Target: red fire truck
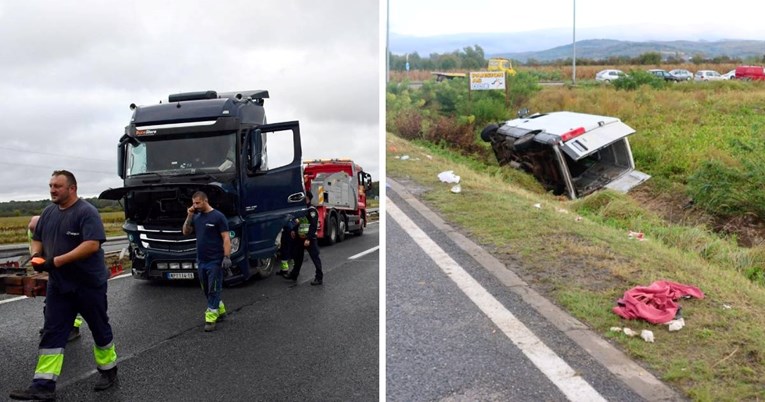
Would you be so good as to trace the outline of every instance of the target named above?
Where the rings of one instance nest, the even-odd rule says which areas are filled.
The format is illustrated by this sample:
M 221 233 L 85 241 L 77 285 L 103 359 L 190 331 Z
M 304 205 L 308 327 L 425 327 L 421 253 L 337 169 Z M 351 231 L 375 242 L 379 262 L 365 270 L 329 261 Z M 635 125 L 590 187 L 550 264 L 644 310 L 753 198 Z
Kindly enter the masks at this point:
M 361 235 L 367 222 L 366 203 L 366 192 L 370 190 L 372 185 L 371 175 L 363 171 L 363 168 L 349 159 L 317 159 L 304 162 L 303 171 L 305 189 L 311 191 L 313 195 L 312 203 L 317 209 L 319 213 L 319 224 L 317 230 L 317 236 L 323 244 L 329 245 L 343 241 L 347 232 L 357 235 Z

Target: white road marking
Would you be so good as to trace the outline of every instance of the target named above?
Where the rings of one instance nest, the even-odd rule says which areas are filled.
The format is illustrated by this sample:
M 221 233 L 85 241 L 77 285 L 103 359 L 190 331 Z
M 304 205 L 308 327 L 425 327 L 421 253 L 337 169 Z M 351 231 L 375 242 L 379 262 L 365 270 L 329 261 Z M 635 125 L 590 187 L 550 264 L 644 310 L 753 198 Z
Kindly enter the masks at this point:
M 0 300 L 0 304 L 8 303 L 25 299 L 28 297 L 26 296 L 21 296 L 17 297 L 3 300 Z
M 350 260 L 356 259 L 373 252 L 379 249 L 379 245 L 370 249 L 357 254 L 350 257 L 347 259 L 352 259 Z
M 461 267 L 441 248 L 430 238 L 388 198 L 385 210 L 460 289 L 508 337 L 541 372 L 552 381 L 570 401 L 606 401 L 603 397 L 588 383 L 581 377 L 561 358 L 550 349 L 520 321 Z

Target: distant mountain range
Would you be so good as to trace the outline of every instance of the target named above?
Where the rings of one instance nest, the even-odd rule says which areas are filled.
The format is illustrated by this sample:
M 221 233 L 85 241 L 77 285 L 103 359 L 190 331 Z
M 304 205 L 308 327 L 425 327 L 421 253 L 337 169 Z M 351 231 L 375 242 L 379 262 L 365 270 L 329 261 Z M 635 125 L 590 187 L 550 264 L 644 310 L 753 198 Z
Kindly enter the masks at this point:
M 665 41 L 636 42 L 604 39 L 594 39 L 576 42 L 576 57 L 600 60 L 615 56 L 635 57 L 650 52 L 659 52 L 665 57 L 688 60 L 696 54 L 708 59 L 725 56 L 742 59 L 755 58 L 762 58 L 765 53 L 765 41 L 749 40 L 723 40 L 711 42 L 697 41 Z M 573 54 L 573 45 L 569 44 L 540 51 L 496 53 L 489 56 L 496 56 L 505 57 L 525 62 L 529 59 L 535 59 L 541 61 L 549 61 L 570 58 Z
M 422 57 L 426 57 L 433 53 L 447 53 L 476 45 L 481 46 L 487 57 L 497 56 L 511 58 L 524 62 L 531 58 L 540 61 L 548 61 L 567 58 L 573 55 L 571 30 L 551 29 L 531 32 L 445 35 L 441 36 L 419 37 L 390 34 L 389 48 L 392 53 L 401 55 L 416 52 Z M 724 56 L 745 59 L 754 57 L 760 59 L 765 55 L 765 41 L 744 39 L 686 40 L 647 40 L 585 39 L 576 41 L 576 58 L 603 59 L 614 56 L 634 57 L 647 52 L 659 52 L 665 55 L 680 58 L 690 58 L 696 55 L 711 58 Z M 581 37 L 592 37 L 599 33 L 591 31 Z

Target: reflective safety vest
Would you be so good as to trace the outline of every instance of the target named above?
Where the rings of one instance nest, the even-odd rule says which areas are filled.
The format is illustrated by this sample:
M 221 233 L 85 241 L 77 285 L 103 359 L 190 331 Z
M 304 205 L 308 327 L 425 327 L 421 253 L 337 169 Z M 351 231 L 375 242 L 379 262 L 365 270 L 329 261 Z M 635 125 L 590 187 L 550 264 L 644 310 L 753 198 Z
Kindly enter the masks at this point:
M 309 231 L 310 223 L 307 217 L 308 216 L 304 216 L 298 219 L 298 228 L 297 232 L 299 236 L 299 237 L 304 239 L 306 238 Z

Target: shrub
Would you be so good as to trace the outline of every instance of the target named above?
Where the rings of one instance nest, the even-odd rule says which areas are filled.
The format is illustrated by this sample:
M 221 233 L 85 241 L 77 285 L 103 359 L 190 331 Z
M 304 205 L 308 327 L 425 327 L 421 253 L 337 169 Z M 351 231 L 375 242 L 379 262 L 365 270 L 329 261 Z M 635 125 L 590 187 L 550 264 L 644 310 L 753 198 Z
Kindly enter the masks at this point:
M 613 84 L 616 89 L 625 90 L 635 90 L 644 85 L 647 85 L 655 89 L 659 89 L 663 88 L 665 84 L 664 80 L 646 71 L 636 70 L 630 70 L 627 75 L 614 81 Z
M 415 109 L 410 109 L 399 112 L 394 119 L 394 132 L 401 137 L 409 140 L 422 139 L 422 115 Z

